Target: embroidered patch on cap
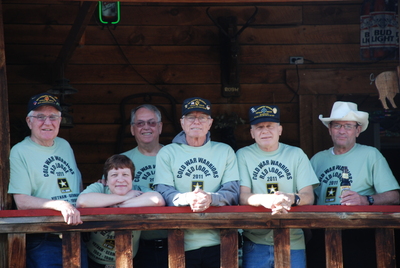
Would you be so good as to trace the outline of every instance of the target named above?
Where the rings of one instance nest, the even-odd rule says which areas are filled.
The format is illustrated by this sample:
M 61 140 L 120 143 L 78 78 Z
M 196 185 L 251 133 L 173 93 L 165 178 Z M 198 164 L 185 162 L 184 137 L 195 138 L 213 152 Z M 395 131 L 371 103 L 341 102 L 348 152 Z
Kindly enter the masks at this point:
M 262 105 L 258 106 L 254 106 L 250 108 L 249 113 L 249 120 L 251 125 L 254 125 L 263 122 L 275 122 L 279 123 L 280 121 L 280 111 L 278 106 L 269 105 Z

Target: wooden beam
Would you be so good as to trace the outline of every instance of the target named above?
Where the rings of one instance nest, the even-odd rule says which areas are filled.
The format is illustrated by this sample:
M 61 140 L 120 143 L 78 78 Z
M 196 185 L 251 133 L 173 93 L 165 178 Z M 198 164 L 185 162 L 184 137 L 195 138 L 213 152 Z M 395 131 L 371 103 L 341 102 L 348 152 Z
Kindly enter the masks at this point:
M 329 115 L 331 107 L 336 100 L 336 95 L 314 95 L 299 95 L 299 120 L 300 146 L 310 159 L 315 154 L 320 151 L 327 149 L 332 146 L 332 141 L 327 129 L 318 118 L 321 113 L 325 117 Z
M 326 229 L 325 232 L 325 238 L 326 244 L 325 242 L 326 262 L 326 267 L 329 268 L 343 268 L 343 256 L 342 243 L 341 230 L 339 229 Z
M 179 229 L 175 230 L 169 230 L 168 233 L 168 251 L 170 258 L 169 256 L 168 263 L 169 263 L 168 267 L 174 268 L 185 267 L 184 243 L 183 236 L 184 238 L 184 231 Z
M 395 242 L 394 229 L 388 229 L 378 228 L 375 232 L 376 249 L 377 261 L 377 266 L 375 267 L 381 268 L 385 268 L 396 267 L 396 259 Z
M 3 267 L 24 268 L 26 267 L 26 252 L 25 248 L 26 242 L 26 234 L 21 233 L 23 234 L 8 234 L 8 249 L 10 254 L 8 256 L 9 266 L 0 266 Z
M 362 0 L 252 0 L 248 1 L 242 0 L 146 0 L 148 1 L 140 0 L 125 0 L 121 1 L 117 0 L 111 0 L 107 2 L 122 2 L 131 3 L 146 4 L 150 3 L 171 4 L 243 4 L 250 5 L 258 3 L 272 3 L 276 4 L 283 3 L 298 3 L 302 4 L 323 2 L 324 4 L 335 3 L 362 3 Z M 77 1 L 81 2 L 81 0 L 65 0 L 66 2 L 70 1 L 71 2 L 75 2 Z M 89 0 L 87 2 L 96 2 L 99 0 Z
M 8 97 L 8 91 L 6 69 L 5 47 L 4 42 L 3 12 L 1 0 L 0 1 L 0 98 L 1 102 L 0 109 L 0 142 L 1 146 L 0 153 L 0 210 L 11 209 L 12 203 L 11 195 L 8 194 L 9 174 L 10 173 L 9 166 L 10 139 L 10 135 Z M 8 259 L 7 256 L 8 251 L 7 240 L 7 235 L 0 235 L 0 267 L 9 267 L 7 263 Z
M 87 26 L 90 21 L 97 6 L 97 1 L 93 2 L 85 1 L 81 6 L 78 14 L 62 48 L 54 64 L 54 72 L 52 77 L 53 81 L 59 78 L 63 78 L 63 73 L 68 61 L 72 55 L 77 46 L 78 46 Z
M 274 229 L 273 233 L 274 235 L 274 259 L 275 267 L 278 268 L 283 268 L 290 267 L 290 229 L 283 229 L 278 228 L 280 229 Z
M 385 68 L 356 68 L 348 69 L 350 68 L 326 69 L 299 69 L 298 72 L 294 69 L 290 69 L 286 70 L 286 84 L 300 95 L 311 95 L 315 94 L 322 95 L 329 95 L 334 94 L 338 95 L 343 94 L 358 94 L 362 95 L 379 94 L 374 84 L 370 85 L 370 74 L 373 73 L 377 74 L 384 71 L 390 70 L 390 66 Z M 392 70 L 395 70 L 394 65 Z
M 133 254 L 132 247 L 126 247 L 126 245 L 131 245 L 132 243 L 132 231 L 130 230 L 123 230 L 121 231 L 115 231 L 115 246 L 116 262 L 115 260 L 116 267 L 133 267 Z
M 224 268 L 238 267 L 239 263 L 238 262 L 238 231 L 235 229 L 221 229 L 220 231 L 221 243 L 221 267 Z M 232 252 L 234 252 L 233 256 Z
M 4 39 L 3 16 L 2 4 L 1 0 L 0 1 L 0 98 L 1 102 L 0 111 L 0 145 L 1 143 L 0 159 L 0 210 L 11 209 L 11 196 L 7 194 L 8 187 L 9 181 L 9 162 L 10 140 L 9 128 L 8 99 L 8 89 L 7 84 L 6 65 L 5 50 Z
M 63 255 L 63 268 L 76 268 L 81 267 L 81 256 L 80 252 L 81 248 L 81 233 L 79 232 L 63 232 L 62 236 L 63 236 L 62 242 L 63 246 L 62 257 Z

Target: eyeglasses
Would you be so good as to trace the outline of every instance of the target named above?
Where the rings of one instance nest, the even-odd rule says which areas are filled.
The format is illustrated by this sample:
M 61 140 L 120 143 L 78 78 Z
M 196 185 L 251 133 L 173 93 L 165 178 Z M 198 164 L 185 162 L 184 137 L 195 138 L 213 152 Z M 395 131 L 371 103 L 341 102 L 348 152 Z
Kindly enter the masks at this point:
M 210 117 L 208 116 L 201 116 L 197 117 L 195 116 L 190 115 L 186 116 L 183 116 L 184 119 L 187 119 L 188 122 L 193 123 L 197 118 L 200 123 L 206 123 Z
M 342 128 L 340 127 L 344 127 L 345 130 L 352 130 L 358 127 L 360 125 L 356 124 L 357 125 L 349 124 L 344 124 L 344 125 L 337 123 L 332 123 L 330 124 L 332 128 L 338 130 Z
M 135 125 L 139 128 L 141 128 L 145 126 L 146 124 L 150 127 L 154 127 L 161 121 L 148 120 L 150 121 L 139 121 L 135 123 L 132 124 Z
M 251 127 L 258 131 L 264 131 L 264 129 L 265 129 L 270 131 L 275 129 L 280 125 L 278 124 L 270 124 L 266 125 L 259 125 L 253 126 Z
M 38 121 L 42 121 L 43 122 L 47 120 L 48 117 L 50 121 L 55 121 L 59 119 L 61 117 L 58 115 L 51 115 L 47 116 L 43 115 L 39 115 L 35 116 L 28 116 L 31 117 L 36 118 Z

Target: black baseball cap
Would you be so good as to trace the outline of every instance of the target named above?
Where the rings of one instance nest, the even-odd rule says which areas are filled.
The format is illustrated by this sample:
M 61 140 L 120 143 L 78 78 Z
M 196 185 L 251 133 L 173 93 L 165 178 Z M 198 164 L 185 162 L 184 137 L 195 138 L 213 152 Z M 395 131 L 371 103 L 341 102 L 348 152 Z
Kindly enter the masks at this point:
M 260 106 L 255 106 L 251 107 L 249 111 L 249 115 L 250 125 L 255 125 L 262 122 L 274 122 L 279 123 L 280 121 L 280 110 L 278 106 L 272 105 L 258 105 Z
M 182 107 L 182 114 L 183 116 L 191 112 L 197 111 L 205 113 L 209 115 L 211 115 L 211 104 L 209 100 L 198 97 L 195 97 L 184 100 Z
M 62 110 L 58 97 L 55 96 L 46 92 L 47 93 L 42 93 L 31 97 L 28 103 L 28 113 L 31 111 L 36 109 L 42 106 L 51 106 L 55 107 L 58 111 L 62 111 Z

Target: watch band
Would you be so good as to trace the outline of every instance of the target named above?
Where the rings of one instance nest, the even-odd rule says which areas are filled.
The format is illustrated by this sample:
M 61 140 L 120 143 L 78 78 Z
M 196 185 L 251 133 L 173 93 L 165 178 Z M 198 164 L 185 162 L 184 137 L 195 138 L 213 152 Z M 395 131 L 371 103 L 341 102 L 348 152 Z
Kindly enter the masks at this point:
M 367 199 L 369 203 L 369 205 L 373 205 L 374 203 L 374 198 L 372 196 L 368 195 L 366 195 Z
M 296 194 L 294 194 L 294 204 L 293 202 L 292 206 L 296 206 L 300 204 L 300 197 Z

